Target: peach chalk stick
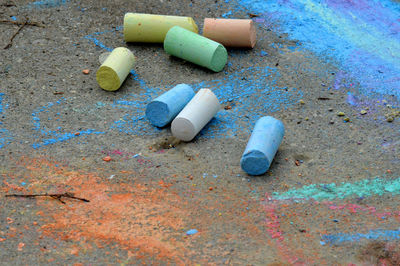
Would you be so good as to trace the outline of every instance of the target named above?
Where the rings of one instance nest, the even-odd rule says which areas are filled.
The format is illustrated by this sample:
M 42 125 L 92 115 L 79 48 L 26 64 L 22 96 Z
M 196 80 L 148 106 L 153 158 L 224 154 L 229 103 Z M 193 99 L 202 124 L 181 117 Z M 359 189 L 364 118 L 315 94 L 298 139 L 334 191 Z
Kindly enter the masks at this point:
M 130 13 L 126 13 L 124 17 L 124 40 L 127 42 L 135 42 L 158 43 L 163 43 L 166 35 L 170 28 L 175 26 L 179 26 L 195 33 L 198 33 L 198 28 L 195 22 L 192 17 L 174 16 L 158 15 L 152 14 Z
M 227 47 L 232 47 L 253 48 L 256 43 L 256 30 L 253 21 L 250 19 L 225 19 L 205 18 L 204 23 L 203 32 L 203 36 L 222 44 Z

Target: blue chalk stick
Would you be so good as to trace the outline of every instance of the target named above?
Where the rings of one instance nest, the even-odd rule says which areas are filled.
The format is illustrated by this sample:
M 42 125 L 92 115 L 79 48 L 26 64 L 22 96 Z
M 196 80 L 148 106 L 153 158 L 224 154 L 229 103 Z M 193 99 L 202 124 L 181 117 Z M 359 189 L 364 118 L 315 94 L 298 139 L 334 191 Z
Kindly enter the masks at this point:
M 261 118 L 257 121 L 241 159 L 241 168 L 250 175 L 262 175 L 268 170 L 275 155 L 284 136 L 284 126 L 281 121 L 270 116 L 266 116 Z
M 194 91 L 189 85 L 183 84 L 178 84 L 173 88 L 163 94 L 155 99 L 147 105 L 146 110 L 146 116 L 150 123 L 158 127 L 163 127 L 169 124 L 195 95 Z

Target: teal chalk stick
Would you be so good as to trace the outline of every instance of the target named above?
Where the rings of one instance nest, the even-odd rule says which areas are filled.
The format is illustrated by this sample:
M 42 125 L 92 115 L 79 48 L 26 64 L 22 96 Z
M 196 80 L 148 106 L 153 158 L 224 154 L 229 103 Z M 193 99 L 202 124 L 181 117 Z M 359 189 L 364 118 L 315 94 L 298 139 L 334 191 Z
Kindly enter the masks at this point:
M 227 51 L 223 45 L 207 38 L 197 34 L 178 26 L 173 26 L 168 32 L 164 41 L 164 50 L 169 54 L 191 62 L 207 68 L 216 72 L 222 71 L 227 62 Z

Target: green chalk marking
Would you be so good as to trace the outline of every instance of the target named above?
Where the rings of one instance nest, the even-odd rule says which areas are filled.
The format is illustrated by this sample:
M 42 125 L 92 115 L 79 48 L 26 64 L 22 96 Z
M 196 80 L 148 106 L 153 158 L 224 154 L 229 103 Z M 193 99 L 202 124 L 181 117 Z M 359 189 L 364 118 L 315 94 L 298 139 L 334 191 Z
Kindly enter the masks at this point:
M 296 200 L 308 200 L 312 199 L 317 200 L 328 200 L 341 199 L 353 197 L 367 197 L 375 195 L 382 195 L 390 192 L 393 195 L 400 195 L 400 178 L 388 180 L 389 179 L 376 178 L 374 179 L 368 179 L 352 183 L 347 183 L 343 182 L 337 185 L 333 183 L 329 184 L 316 184 L 310 185 L 297 189 L 292 189 L 285 192 L 276 192 L 272 193 L 272 199 L 277 200 L 295 199 Z
M 216 72 L 222 71 L 227 62 L 227 52 L 224 46 L 214 41 L 178 26 L 173 26 L 168 32 L 164 41 L 164 49 L 167 53 L 199 65 L 207 68 Z

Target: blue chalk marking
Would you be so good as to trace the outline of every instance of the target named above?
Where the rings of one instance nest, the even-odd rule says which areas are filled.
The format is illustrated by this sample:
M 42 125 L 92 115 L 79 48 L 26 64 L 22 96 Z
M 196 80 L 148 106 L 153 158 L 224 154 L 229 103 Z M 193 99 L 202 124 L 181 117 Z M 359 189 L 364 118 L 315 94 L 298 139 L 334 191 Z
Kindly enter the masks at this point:
M 233 14 L 232 11 L 229 11 L 221 15 L 223 18 L 227 18 L 231 16 Z
M 17 19 L 17 17 L 15 16 L 11 16 L 11 19 L 14 21 L 18 20 Z
M 347 101 L 350 105 L 355 106 L 357 105 L 358 100 L 356 96 L 355 96 L 350 92 L 348 92 Z
M 269 116 L 258 119 L 256 124 L 241 159 L 241 168 L 247 173 L 251 175 L 260 175 L 265 173 L 269 168 L 283 138 L 284 134 L 284 126 L 281 121 Z
M 186 234 L 189 235 L 193 235 L 199 232 L 197 231 L 199 230 L 193 229 L 191 229 L 187 231 Z
M 0 114 L 9 106 L 7 105 L 3 105 L 3 99 L 4 93 L 0 93 Z
M 322 241 L 320 242 L 330 243 L 328 244 L 336 245 L 345 242 L 354 242 L 362 240 L 360 239 L 377 240 L 389 241 L 392 240 L 399 240 L 400 238 L 400 230 L 386 230 L 379 229 L 375 230 L 371 230 L 367 233 L 363 234 L 363 233 L 350 234 L 342 233 L 331 235 L 323 235 L 322 237 Z
M 13 138 L 11 136 L 8 130 L 0 128 L 0 148 L 1 148 L 10 143 Z M 7 103 L 5 106 L 3 103 L 3 99 L 4 93 L 0 93 L 0 114 L 4 112 L 5 108 L 6 110 L 8 106 Z M 0 122 L 0 126 L 2 124 L 1 120 Z
M 94 129 L 89 129 L 65 133 L 61 133 L 63 129 L 61 127 L 57 127 L 54 131 L 49 129 L 45 126 L 41 124 L 40 114 L 44 113 L 49 112 L 50 109 L 56 106 L 58 106 L 66 102 L 66 98 L 62 98 L 55 102 L 49 102 L 45 105 L 39 108 L 32 113 L 33 130 L 37 131 L 41 136 L 45 136 L 46 138 L 38 142 L 33 143 L 32 146 L 35 149 L 41 148 L 41 147 L 57 143 L 64 142 L 71 139 L 84 136 L 93 134 L 97 135 L 100 134 L 104 134 L 105 132 L 98 131 Z M 55 116 L 59 117 L 61 113 L 55 113 Z
M 28 7 L 43 8 L 57 7 L 62 5 L 66 5 L 65 4 L 70 1 L 68 0 L 44 0 L 40 1 L 36 1 L 27 5 Z
M 169 124 L 187 104 L 194 96 L 195 94 L 193 90 L 189 85 L 183 84 L 178 84 L 173 88 L 163 94 L 152 101 L 147 105 L 146 112 L 146 116 L 150 123 L 158 127 L 163 127 Z
M 1 129 L 0 127 L 0 149 L 3 148 L 3 147 L 11 142 L 12 138 L 10 135 L 9 131 L 5 129 Z
M 88 129 L 90 130 L 78 131 L 76 132 L 80 134 L 78 135 L 77 135 L 74 133 L 68 133 L 60 134 L 54 133 L 52 134 L 54 138 L 45 139 L 40 143 L 36 143 L 32 144 L 32 147 L 35 149 L 45 146 L 57 143 L 64 142 L 73 138 L 80 137 L 85 135 L 96 134 L 94 135 L 103 134 L 106 132 L 101 132 L 93 130 L 94 129 Z
M 288 33 L 290 38 L 301 42 L 301 48 L 312 51 L 323 58 L 329 63 L 337 63 L 354 78 L 358 80 L 362 87 L 359 91 L 364 95 L 373 96 L 377 93 L 385 95 L 394 95 L 400 99 L 400 46 L 400 27 L 398 19 L 400 15 L 399 5 L 396 1 L 386 0 L 379 1 L 375 0 L 356 1 L 338 0 L 279 0 L 275 1 L 253 0 L 237 0 L 240 5 L 237 10 L 245 8 L 252 12 L 265 15 L 266 21 L 278 22 L 279 28 L 275 29 L 280 32 Z M 271 28 L 271 24 L 265 26 Z

